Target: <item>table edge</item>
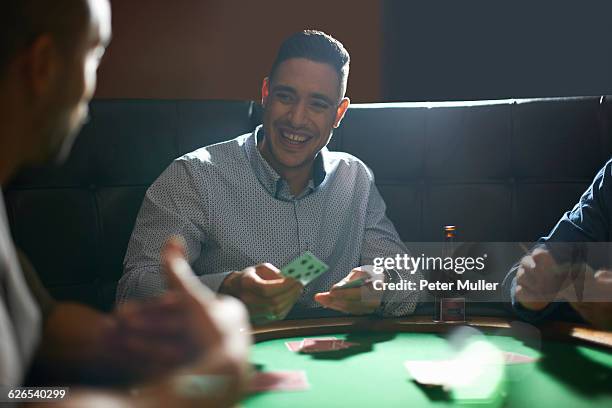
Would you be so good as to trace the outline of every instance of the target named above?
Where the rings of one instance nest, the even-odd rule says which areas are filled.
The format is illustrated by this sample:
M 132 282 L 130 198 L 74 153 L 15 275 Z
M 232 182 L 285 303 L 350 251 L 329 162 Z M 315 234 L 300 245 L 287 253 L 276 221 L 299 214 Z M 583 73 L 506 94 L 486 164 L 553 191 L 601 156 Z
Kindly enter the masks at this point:
M 475 316 L 464 322 L 433 322 L 430 317 L 419 316 L 404 318 L 384 319 L 368 317 L 344 317 L 278 321 L 264 326 L 254 327 L 252 331 L 255 343 L 267 340 L 290 337 L 321 335 L 340 332 L 383 331 L 426 333 L 445 333 L 457 327 L 464 326 L 473 327 L 485 333 L 494 333 L 500 335 L 512 335 L 515 326 L 528 324 L 514 320 L 495 317 Z M 543 338 L 563 341 L 588 343 L 599 347 L 612 348 L 612 332 L 594 329 L 588 326 L 558 321 L 552 321 L 534 325 L 540 332 Z

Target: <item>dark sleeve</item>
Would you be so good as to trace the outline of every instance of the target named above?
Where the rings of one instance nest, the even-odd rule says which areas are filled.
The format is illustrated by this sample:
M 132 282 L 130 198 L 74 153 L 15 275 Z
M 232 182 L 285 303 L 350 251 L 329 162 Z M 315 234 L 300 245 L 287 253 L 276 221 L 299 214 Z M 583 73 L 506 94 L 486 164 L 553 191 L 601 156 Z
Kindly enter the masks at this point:
M 583 194 L 579 201 L 571 211 L 566 212 L 549 234 L 549 235 L 540 239 L 541 242 L 604 242 L 609 240 L 610 222 L 610 213 L 612 194 L 612 159 L 606 163 L 606 164 L 598 173 L 590 186 Z
M 548 235 L 539 239 L 538 245 L 543 245 L 550 249 L 553 255 L 558 262 L 570 260 L 573 246 L 554 245 L 554 243 L 601 242 L 609 241 L 610 221 L 611 216 L 610 212 L 612 196 L 612 160 L 609 160 L 597 174 L 588 189 L 584 192 L 579 201 L 572 210 L 565 213 Z M 516 274 L 518 267 L 517 263 L 510 271 L 503 282 L 504 289 L 509 295 L 512 306 L 517 315 L 526 321 L 536 321 L 546 317 L 559 307 L 559 302 L 552 303 L 542 311 L 534 312 L 523 308 L 515 299 Z

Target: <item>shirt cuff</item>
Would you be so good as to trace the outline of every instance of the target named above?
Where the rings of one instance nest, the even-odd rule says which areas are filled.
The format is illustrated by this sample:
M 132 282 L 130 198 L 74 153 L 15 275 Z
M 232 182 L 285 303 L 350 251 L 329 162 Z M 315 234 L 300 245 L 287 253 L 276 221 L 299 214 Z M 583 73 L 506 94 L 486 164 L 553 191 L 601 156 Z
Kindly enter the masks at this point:
M 214 292 L 218 292 L 220 287 L 225 279 L 235 271 L 224 272 L 211 274 L 199 275 L 198 277 L 201 281 L 204 284 L 208 287 Z
M 512 280 L 510 293 L 511 299 L 511 304 L 514 311 L 518 317 L 525 321 L 533 323 L 537 322 L 542 320 L 552 313 L 558 306 L 558 304 L 553 302 L 549 303 L 543 310 L 537 311 L 530 310 L 524 307 L 517 301 L 515 296 L 516 286 L 516 275 Z
M 385 290 L 383 296 L 381 304 L 374 314 L 384 317 L 400 317 L 412 314 L 414 311 L 418 303 L 419 295 L 418 291 L 397 291 Z M 412 274 L 408 271 L 399 272 L 393 269 L 389 269 L 384 272 L 385 278 L 385 282 L 394 282 L 398 283 L 404 280 L 409 281 L 417 279 L 420 275 L 418 273 Z

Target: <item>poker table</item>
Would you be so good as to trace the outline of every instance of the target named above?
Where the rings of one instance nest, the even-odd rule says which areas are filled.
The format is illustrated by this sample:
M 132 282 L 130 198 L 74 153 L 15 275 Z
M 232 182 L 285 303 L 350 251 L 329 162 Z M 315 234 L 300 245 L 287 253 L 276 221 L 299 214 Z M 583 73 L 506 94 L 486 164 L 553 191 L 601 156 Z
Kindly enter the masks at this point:
M 301 407 L 433 407 L 462 405 L 467 406 L 540 407 L 612 407 L 612 333 L 594 330 L 587 327 L 558 322 L 547 323 L 537 327 L 498 318 L 475 317 L 463 323 L 436 323 L 426 316 L 395 320 L 364 318 L 330 318 L 276 322 L 271 325 L 254 329 L 255 344 L 251 353 L 251 362 L 264 372 L 271 371 L 297 370 L 305 372 L 310 389 L 298 391 L 264 391 L 249 395 L 240 405 L 248 408 Z M 448 358 L 453 352 L 449 346 L 448 336 L 459 326 L 466 327 L 499 350 L 529 357 L 534 361 L 517 364 L 503 364 L 503 374 L 496 388 L 494 399 L 460 400 L 441 387 L 417 384 L 405 368 L 403 362 L 407 360 L 438 360 Z M 308 354 L 290 351 L 284 342 L 331 336 L 359 344 L 348 349 Z M 466 372 L 472 368 L 466 364 Z

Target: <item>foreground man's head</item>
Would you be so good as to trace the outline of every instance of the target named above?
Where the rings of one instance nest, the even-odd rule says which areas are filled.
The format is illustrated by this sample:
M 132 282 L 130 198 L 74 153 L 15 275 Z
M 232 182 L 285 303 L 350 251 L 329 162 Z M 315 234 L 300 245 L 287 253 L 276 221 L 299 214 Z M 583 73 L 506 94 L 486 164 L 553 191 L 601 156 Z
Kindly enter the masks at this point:
M 9 0 L 3 5 L 0 22 L 0 106 L 4 115 L 1 135 L 4 153 L 2 158 L 4 163 L 11 163 L 15 169 L 23 165 L 43 163 L 52 160 L 63 161 L 69 153 L 75 137 L 88 115 L 88 104 L 95 90 L 97 68 L 111 35 L 109 0 Z M 10 174 L 1 174 L 0 183 L 6 180 Z

